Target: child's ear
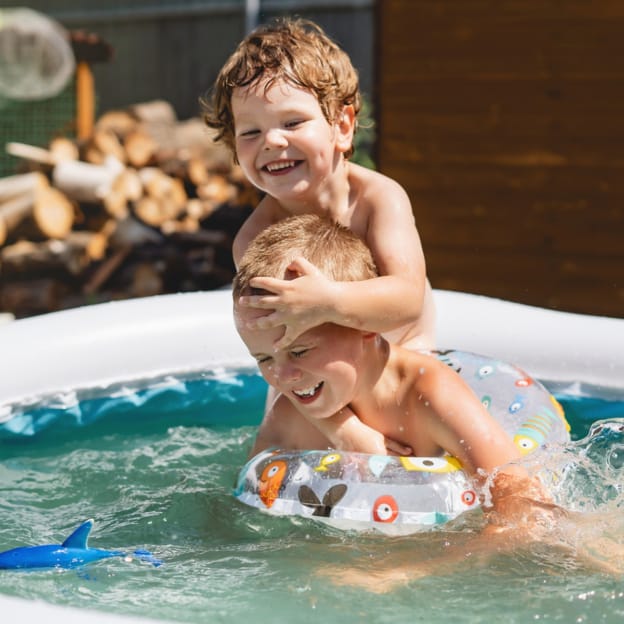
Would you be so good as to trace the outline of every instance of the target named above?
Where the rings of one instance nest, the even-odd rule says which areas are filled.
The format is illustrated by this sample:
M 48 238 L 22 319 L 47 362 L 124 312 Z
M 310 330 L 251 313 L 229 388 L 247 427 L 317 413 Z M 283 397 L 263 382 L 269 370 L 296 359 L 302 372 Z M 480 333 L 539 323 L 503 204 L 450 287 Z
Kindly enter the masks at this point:
M 292 280 L 302 276 L 301 270 L 294 259 L 290 263 L 285 270 L 283 279 L 288 280 Z
M 344 153 L 350 150 L 352 146 L 355 127 L 355 113 L 353 105 L 346 105 L 338 116 L 336 127 L 338 133 L 337 140 L 337 146 L 340 151 Z

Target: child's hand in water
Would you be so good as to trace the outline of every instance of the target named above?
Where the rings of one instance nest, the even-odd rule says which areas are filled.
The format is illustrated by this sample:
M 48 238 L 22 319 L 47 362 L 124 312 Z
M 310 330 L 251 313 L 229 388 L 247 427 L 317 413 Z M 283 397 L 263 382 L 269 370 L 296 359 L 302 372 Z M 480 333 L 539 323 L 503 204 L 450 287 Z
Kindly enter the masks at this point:
M 337 284 L 326 277 L 312 264 L 303 258 L 297 258 L 289 265 L 287 279 L 279 279 L 267 277 L 255 277 L 250 282 L 251 287 L 265 290 L 272 294 L 245 296 L 239 297 L 239 305 L 251 308 L 273 310 L 273 312 L 247 322 L 248 329 L 268 329 L 284 325 L 285 333 L 275 344 L 276 349 L 284 348 L 290 345 L 296 338 L 309 329 L 333 320 L 333 305 Z
M 341 568 L 334 570 L 323 570 L 320 576 L 331 581 L 337 586 L 347 586 L 361 589 L 376 594 L 388 593 L 409 582 L 417 580 L 428 575 L 426 571 L 419 569 L 416 564 L 407 569 L 401 567 L 384 569 L 379 571 L 364 567 Z

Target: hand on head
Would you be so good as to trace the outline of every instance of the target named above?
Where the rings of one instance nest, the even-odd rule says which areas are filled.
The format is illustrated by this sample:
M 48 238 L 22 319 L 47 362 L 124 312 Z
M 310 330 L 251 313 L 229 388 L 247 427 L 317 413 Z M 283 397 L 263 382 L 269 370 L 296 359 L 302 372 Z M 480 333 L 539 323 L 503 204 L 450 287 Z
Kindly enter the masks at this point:
M 285 327 L 284 335 L 274 344 L 276 349 L 285 348 L 307 330 L 329 321 L 327 305 L 335 283 L 330 280 L 311 263 L 301 256 L 291 262 L 287 269 L 287 279 L 279 279 L 267 277 L 256 277 L 251 280 L 250 285 L 254 288 L 265 290 L 272 294 L 255 295 L 240 297 L 238 302 L 241 307 L 268 311 L 263 315 L 259 315 L 247 320 L 246 325 L 249 329 L 269 329 L 281 326 Z

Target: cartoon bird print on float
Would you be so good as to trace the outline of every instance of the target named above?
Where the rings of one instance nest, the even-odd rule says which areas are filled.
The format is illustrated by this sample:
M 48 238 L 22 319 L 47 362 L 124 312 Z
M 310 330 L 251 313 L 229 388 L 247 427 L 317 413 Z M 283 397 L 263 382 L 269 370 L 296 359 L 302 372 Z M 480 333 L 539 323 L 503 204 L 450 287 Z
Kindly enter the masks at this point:
M 342 471 L 341 454 L 335 452 L 331 452 L 321 458 L 318 465 L 314 470 L 324 476 L 330 478 L 335 478 L 339 477 Z

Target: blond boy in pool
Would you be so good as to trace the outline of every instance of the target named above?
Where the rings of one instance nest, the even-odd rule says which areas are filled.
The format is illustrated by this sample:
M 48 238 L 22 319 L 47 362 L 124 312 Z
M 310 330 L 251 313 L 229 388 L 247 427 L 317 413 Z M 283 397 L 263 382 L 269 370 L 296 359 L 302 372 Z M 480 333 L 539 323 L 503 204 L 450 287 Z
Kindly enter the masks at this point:
M 278 344 L 284 346 L 312 327 L 331 322 L 357 329 L 381 332 L 392 342 L 416 348 L 434 346 L 434 309 L 431 289 L 426 278 L 425 262 L 409 199 L 403 188 L 389 177 L 349 162 L 361 102 L 357 74 L 347 54 L 331 41 L 319 27 L 309 21 L 282 19 L 249 34 L 223 66 L 215 84 L 206 121 L 232 150 L 248 180 L 266 194 L 237 235 L 232 248 L 237 265 L 251 240 L 266 227 L 290 216 L 308 213 L 328 216 L 350 229 L 367 242 L 380 274 L 363 281 L 334 282 L 307 260 L 293 256 L 291 268 L 302 278 L 293 282 L 258 274 L 252 285 L 265 291 L 262 295 L 241 297 L 240 306 L 271 312 L 247 317 L 251 328 L 272 330 L 285 326 Z
M 371 279 L 375 274 L 375 265 L 366 244 L 346 228 L 318 215 L 304 215 L 283 220 L 267 228 L 252 241 L 242 259 L 233 286 L 234 312 L 236 327 L 266 380 L 279 394 L 260 426 L 252 454 L 271 447 L 294 449 L 320 449 L 329 447 L 352 451 L 385 454 L 389 439 L 398 452 L 406 450 L 417 456 L 436 456 L 447 453 L 457 457 L 470 475 L 481 480 L 497 471 L 491 494 L 495 508 L 501 492 L 508 490 L 512 479 L 525 492 L 528 483 L 524 471 L 511 463 L 519 458 L 519 452 L 511 439 L 456 372 L 432 356 L 391 344 L 379 333 L 326 323 L 308 330 L 283 347 L 275 346 L 284 328 L 261 329 L 250 326 L 249 320 L 267 312 L 239 305 L 239 296 L 254 292 L 253 281 L 258 274 L 292 281 L 301 279 L 292 267 L 292 257 L 303 257 L 331 280 L 350 282 Z
M 522 466 L 515 463 L 519 458 L 517 447 L 464 382 L 452 369 L 432 356 L 391 344 L 378 333 L 326 323 L 308 330 L 283 348 L 275 345 L 284 328 L 265 330 L 249 327 L 248 319 L 267 312 L 239 305 L 239 295 L 253 291 L 251 284 L 258 273 L 296 281 L 300 278 L 290 263 L 293 256 L 304 257 L 333 281 L 369 280 L 375 273 L 374 262 L 366 245 L 348 229 L 316 215 L 306 215 L 281 221 L 264 230 L 251 244 L 243 257 L 233 285 L 234 312 L 237 329 L 258 364 L 263 377 L 280 393 L 259 428 L 252 454 L 271 447 L 305 450 L 327 448 L 385 454 L 387 447 L 417 456 L 434 456 L 448 453 L 458 458 L 481 492 L 488 522 L 481 534 L 469 535 L 437 557 L 415 562 L 406 551 L 406 559 L 375 566 L 375 571 L 359 567 L 332 573 L 323 568 L 322 576 L 343 584 L 361 585 L 377 593 L 421 576 L 455 570 L 469 555 L 486 565 L 490 556 L 537 540 L 570 553 L 584 566 L 611 574 L 622 574 L 621 566 L 611 564 L 605 556 L 566 539 L 566 530 L 578 538 L 578 527 L 565 511 L 551 503 L 538 480 L 530 477 Z M 621 547 L 608 541 L 608 549 L 621 553 Z

